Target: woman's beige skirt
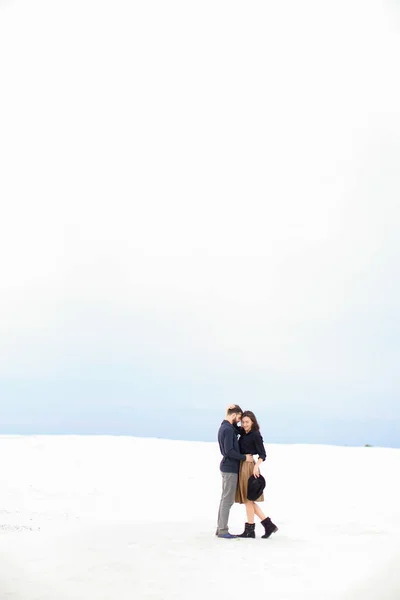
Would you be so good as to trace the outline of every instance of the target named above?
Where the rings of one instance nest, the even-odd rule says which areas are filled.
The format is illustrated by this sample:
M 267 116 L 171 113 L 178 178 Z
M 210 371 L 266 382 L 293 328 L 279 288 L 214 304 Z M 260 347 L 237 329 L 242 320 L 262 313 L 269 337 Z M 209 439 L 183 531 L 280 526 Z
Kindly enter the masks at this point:
M 255 462 L 251 463 L 246 461 L 242 461 L 240 467 L 238 482 L 235 498 L 236 503 L 244 504 L 250 501 L 247 498 L 248 485 L 248 481 L 250 477 L 253 473 Z M 255 502 L 264 502 L 264 494 L 262 494 Z

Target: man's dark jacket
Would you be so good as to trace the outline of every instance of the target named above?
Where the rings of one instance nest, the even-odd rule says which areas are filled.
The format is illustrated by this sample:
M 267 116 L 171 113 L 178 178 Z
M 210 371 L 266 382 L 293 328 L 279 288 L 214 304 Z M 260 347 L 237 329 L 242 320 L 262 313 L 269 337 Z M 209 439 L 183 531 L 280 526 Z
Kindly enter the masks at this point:
M 220 470 L 223 472 L 232 473 L 239 473 L 240 462 L 246 460 L 246 455 L 241 454 L 240 451 L 238 439 L 238 431 L 226 420 L 224 420 L 221 425 L 218 434 L 218 440 L 221 453 L 223 456 L 220 466 Z

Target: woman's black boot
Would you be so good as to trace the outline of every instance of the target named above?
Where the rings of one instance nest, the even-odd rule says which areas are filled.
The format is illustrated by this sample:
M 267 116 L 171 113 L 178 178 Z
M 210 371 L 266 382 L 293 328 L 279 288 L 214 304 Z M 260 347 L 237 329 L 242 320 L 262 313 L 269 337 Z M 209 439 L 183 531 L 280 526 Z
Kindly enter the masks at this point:
M 240 535 L 237 537 L 244 538 L 255 538 L 255 524 L 245 523 L 245 528 L 244 532 Z
M 265 534 L 261 538 L 265 539 L 270 537 L 273 532 L 274 534 L 277 530 L 278 532 L 278 527 L 273 523 L 269 517 L 268 517 L 262 521 L 261 522 L 265 530 Z

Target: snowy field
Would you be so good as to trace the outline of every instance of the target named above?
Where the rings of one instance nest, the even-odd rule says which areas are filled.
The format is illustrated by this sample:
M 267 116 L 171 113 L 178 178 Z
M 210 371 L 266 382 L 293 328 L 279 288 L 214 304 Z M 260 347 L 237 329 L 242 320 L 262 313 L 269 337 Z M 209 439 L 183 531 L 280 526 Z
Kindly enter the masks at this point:
M 263 467 L 267 482 L 265 510 L 281 528 L 270 540 L 218 540 L 214 535 L 220 487 L 218 466 L 219 454 L 216 444 L 113 437 L 34 437 L 2 436 L 0 440 L 2 463 L 0 502 L 1 600 L 59 600 L 192 599 L 240 597 L 255 589 L 259 598 L 320 600 L 333 598 L 391 600 L 400 599 L 400 495 L 399 491 L 400 451 L 391 449 L 269 445 L 267 461 Z M 231 519 L 231 532 L 241 532 L 244 520 L 244 509 L 235 505 Z

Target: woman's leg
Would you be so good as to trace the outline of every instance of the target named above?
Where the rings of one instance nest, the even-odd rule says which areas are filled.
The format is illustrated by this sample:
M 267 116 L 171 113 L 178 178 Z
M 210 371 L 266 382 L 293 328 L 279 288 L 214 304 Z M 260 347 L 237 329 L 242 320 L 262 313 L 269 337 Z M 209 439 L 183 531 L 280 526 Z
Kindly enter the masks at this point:
M 246 509 L 247 521 L 249 524 L 254 524 L 255 505 L 254 502 L 250 501 L 247 501 L 245 505 Z
M 260 508 L 256 503 L 252 503 L 253 505 L 254 513 L 259 517 L 261 521 L 265 520 L 265 518 L 266 518 L 264 514 Z

